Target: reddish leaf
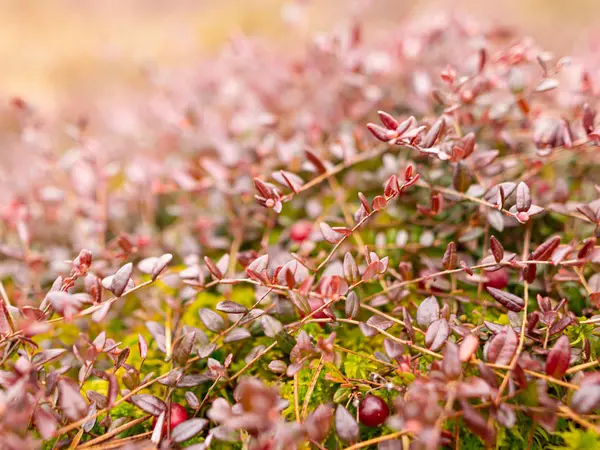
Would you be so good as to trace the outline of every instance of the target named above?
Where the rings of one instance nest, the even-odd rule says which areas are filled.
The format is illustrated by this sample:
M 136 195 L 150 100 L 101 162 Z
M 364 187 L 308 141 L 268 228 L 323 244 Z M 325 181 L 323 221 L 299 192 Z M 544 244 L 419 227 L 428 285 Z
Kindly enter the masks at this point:
M 384 126 L 388 129 L 394 131 L 398 128 L 399 124 L 398 121 L 389 114 L 385 112 L 380 110 L 378 113 L 380 119 Z
M 221 331 L 225 328 L 225 323 L 223 319 L 220 315 L 213 311 L 207 308 L 201 308 L 199 311 L 199 316 L 204 325 L 211 331 L 217 333 Z
M 378 261 L 372 261 L 367 267 L 364 272 L 361 278 L 365 282 L 370 280 L 378 274 L 379 270 L 380 262 Z
M 516 352 L 518 344 L 518 337 L 512 327 L 507 327 L 501 332 L 493 337 L 490 342 L 487 352 L 487 358 L 489 361 L 497 364 L 506 365 L 510 364 L 513 357 Z
M 594 124 L 596 113 L 596 111 L 586 103 L 584 106 L 584 109 L 582 119 L 582 125 L 585 131 L 588 136 L 594 129 Z
M 454 169 L 453 178 L 453 185 L 455 189 L 459 192 L 466 192 L 470 185 L 472 184 L 473 176 L 471 171 L 467 165 L 459 161 L 456 165 Z
M 553 236 L 537 247 L 533 252 L 531 256 L 531 260 L 540 261 L 544 261 L 549 260 L 552 254 L 560 244 L 561 236 Z
M 566 335 L 562 335 L 556 342 L 548 354 L 546 361 L 546 374 L 559 379 L 564 375 L 568 368 L 570 363 L 571 353 L 570 343 L 569 339 Z
M 384 317 L 375 315 L 369 318 L 366 323 L 367 325 L 377 329 L 380 329 L 385 330 L 389 328 L 394 325 L 394 322 Z
M 414 343 L 415 339 L 415 334 L 414 329 L 412 323 L 412 319 L 406 307 L 402 307 L 403 317 L 403 319 L 405 326 L 406 331 L 409 336 L 409 337 Z
M 490 239 L 490 248 L 493 256 L 496 262 L 499 263 L 501 262 L 504 256 L 504 249 L 501 243 L 493 236 L 491 236 Z
M 193 418 L 183 422 L 179 424 L 172 430 L 171 437 L 175 443 L 179 443 L 184 442 L 200 433 L 208 424 L 208 420 L 201 418 Z
M 154 416 L 158 416 L 162 413 L 167 411 L 167 407 L 166 403 L 157 397 L 147 394 L 138 394 L 140 395 L 135 395 L 130 398 L 131 403 L 132 403 L 143 411 Z
M 344 234 L 334 231 L 326 222 L 320 222 L 320 229 L 324 239 L 331 244 L 336 244 L 343 238 Z
M 111 407 L 114 405 L 119 389 L 119 384 L 117 379 L 115 375 L 109 372 L 107 375 L 109 383 L 109 387 L 107 395 L 108 406 Z
M 584 204 L 576 207 L 577 210 L 586 217 L 589 221 L 593 223 L 597 223 L 598 221 L 596 214 L 592 208 L 588 205 Z
M 599 408 L 600 406 L 600 384 L 594 383 L 582 385 L 580 389 L 573 394 L 570 404 L 572 409 L 579 414 L 587 414 Z
M 273 177 L 279 182 L 284 185 L 287 185 L 294 193 L 298 193 L 300 188 L 304 183 L 302 179 L 298 176 L 292 173 L 284 171 L 283 169 L 278 172 L 273 173 Z
M 240 341 L 252 337 L 251 333 L 245 328 L 240 327 L 236 327 L 229 331 L 224 338 L 224 342 L 227 343 Z
M 216 264 L 207 256 L 204 257 L 205 264 L 206 264 L 209 271 L 215 278 L 219 280 L 223 278 L 223 274 L 222 272 Z
M 341 440 L 348 442 L 356 442 L 359 438 L 360 430 L 358 424 L 354 418 L 342 404 L 337 406 L 335 414 L 335 421 L 336 433 Z
M 314 153 L 311 150 L 305 149 L 305 155 L 307 158 L 312 164 L 316 169 L 318 172 L 322 174 L 327 172 L 327 169 L 325 165 L 321 159 Z
M 401 356 L 404 352 L 404 346 L 397 342 L 390 339 L 384 339 L 384 348 L 387 355 L 390 359 L 395 359 Z
M 359 272 L 358 267 L 354 258 L 348 251 L 344 256 L 343 267 L 344 275 L 346 279 L 349 283 L 356 283 L 359 279 Z
M 463 414 L 463 419 L 468 428 L 476 435 L 480 437 L 486 444 L 488 446 L 492 448 L 495 447 L 496 437 L 496 431 L 494 427 L 489 425 L 486 419 L 466 401 L 462 400 L 460 401 Z
M 163 272 L 166 267 L 171 261 L 173 258 L 172 254 L 166 253 L 156 259 L 151 270 L 151 274 L 153 282 Z
M 446 344 L 443 351 L 443 355 L 442 368 L 445 374 L 449 379 L 454 380 L 459 379 L 462 369 L 461 361 L 459 358 L 459 350 L 458 346 L 454 343 L 449 341 Z
M 383 142 L 387 142 L 394 138 L 397 133 L 393 131 L 372 123 L 367 123 L 367 127 L 374 137 Z
M 592 250 L 593 250 L 596 243 L 596 237 L 592 237 L 585 240 L 582 247 L 578 252 L 577 257 L 579 259 L 583 259 L 587 257 Z
M 146 326 L 152 336 L 156 342 L 159 349 L 164 353 L 166 353 L 165 340 L 166 342 L 165 334 L 165 330 L 164 326 L 156 322 L 150 321 L 146 322 Z
M 448 245 L 442 259 L 442 265 L 445 270 L 450 270 L 455 268 L 457 264 L 456 245 L 452 240 Z
M 88 408 L 88 406 L 78 389 L 70 380 L 61 379 L 58 383 L 59 393 L 59 404 L 62 411 L 68 418 L 74 421 L 82 418 L 86 416 Z
M 130 280 L 133 268 L 132 263 L 126 264 L 117 271 L 112 278 L 110 290 L 117 297 L 121 296 L 125 290 Z
M 438 139 L 444 132 L 446 127 L 446 123 L 443 116 L 436 121 L 427 133 L 421 142 L 419 146 L 426 149 L 432 147 Z
M 185 365 L 187 362 L 191 353 L 193 345 L 194 345 L 196 338 L 195 332 L 189 332 L 184 335 L 174 346 L 173 351 L 173 358 L 175 362 L 181 366 Z
M 523 268 L 522 273 L 522 279 L 528 283 L 532 283 L 535 281 L 537 269 L 537 265 L 535 264 L 528 264 Z
M 159 444 L 163 433 L 163 429 L 166 429 L 165 420 L 166 416 L 166 412 L 161 412 L 159 416 L 158 416 L 154 425 L 153 431 L 151 437 L 151 442 L 155 444 Z
M 516 423 L 516 415 L 512 407 L 506 403 L 501 403 L 496 411 L 496 419 L 499 424 L 507 428 L 512 428 Z
M 479 346 L 479 338 L 472 334 L 467 334 L 461 343 L 459 349 L 459 357 L 460 361 L 464 362 L 468 361 L 471 357 L 477 350 Z
M 572 324 L 574 320 L 570 317 L 566 316 L 561 318 L 551 326 L 549 333 L 550 337 L 561 332 L 565 330 L 568 326 Z
M 324 440 L 329 432 L 332 417 L 334 412 L 332 406 L 321 404 L 308 416 L 304 423 L 306 430 L 306 432 L 310 438 L 316 442 L 320 442 Z
M 398 194 L 399 190 L 398 189 L 399 184 L 398 183 L 398 179 L 396 175 L 392 175 L 388 180 L 385 186 L 384 190 L 384 194 L 385 198 L 389 199 Z
M 356 294 L 353 290 L 347 296 L 345 302 L 345 311 L 347 318 L 354 318 L 358 315 L 360 308 L 360 303 Z
M 195 410 L 198 410 L 200 406 L 200 402 L 197 396 L 191 391 L 187 391 L 185 394 L 185 398 L 189 407 Z
M 33 419 L 36 427 L 40 435 L 43 439 L 47 440 L 52 438 L 55 432 L 58 427 L 58 421 L 54 415 L 40 406 L 35 411 L 33 415 Z
M 458 385 L 458 396 L 462 398 L 476 398 L 489 397 L 492 395 L 493 391 L 490 385 L 486 381 L 481 378 L 477 377 L 470 377 Z
M 283 329 L 282 324 L 278 320 L 271 316 L 266 314 L 261 317 L 261 322 L 263 329 L 265 333 L 268 337 L 275 338 Z
M 109 302 L 105 302 L 101 304 L 100 305 L 99 309 L 95 311 L 92 315 L 92 320 L 97 323 L 101 322 L 105 318 L 108 313 L 110 309 L 111 303 Z
M 529 188 L 526 183 L 520 182 L 517 187 L 516 198 L 516 208 L 518 212 L 527 212 L 531 205 L 531 199 L 530 192 Z
M 525 305 L 524 300 L 521 298 L 513 294 L 492 287 L 488 287 L 487 290 L 490 295 L 509 310 L 511 311 L 518 312 L 522 311 Z
M 435 296 L 430 296 L 422 301 L 417 310 L 416 318 L 418 325 L 424 328 L 428 327 L 431 323 L 439 318 L 440 310 L 439 305 L 437 300 Z
M 425 345 L 433 351 L 440 349 L 446 341 L 450 333 L 449 325 L 446 319 L 442 318 L 432 322 L 427 330 L 425 338 Z
M 34 366 L 39 367 L 47 363 L 57 359 L 64 355 L 67 349 L 47 349 L 35 354 L 32 358 L 31 361 Z
M 373 210 L 378 211 L 382 210 L 383 209 L 387 206 L 387 202 L 385 198 L 381 196 L 377 196 L 373 199 L 372 206 Z
M 219 311 L 230 314 L 241 314 L 245 313 L 249 310 L 244 306 L 232 301 L 227 300 L 220 302 L 216 305 L 216 309 Z
M 370 213 L 371 211 L 371 207 L 368 200 L 361 191 L 360 193 L 359 191 L 358 196 L 361 203 L 361 204 L 367 213 Z
M 550 78 L 545 78 L 539 83 L 535 89 L 535 92 L 546 92 L 554 89 L 558 87 L 558 83 L 559 82 L 554 79 Z

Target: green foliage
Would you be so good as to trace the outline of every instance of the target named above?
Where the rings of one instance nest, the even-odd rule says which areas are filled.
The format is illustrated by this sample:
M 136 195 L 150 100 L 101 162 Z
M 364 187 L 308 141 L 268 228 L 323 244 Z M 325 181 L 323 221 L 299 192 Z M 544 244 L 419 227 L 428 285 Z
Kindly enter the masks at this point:
M 335 386 L 326 380 L 328 372 L 328 366 L 325 364 L 318 377 L 308 405 L 308 411 L 314 410 L 318 405 L 326 403 L 330 401 L 335 390 Z M 305 367 L 298 372 L 298 396 L 300 404 L 299 407 L 302 409 L 309 387 L 312 383 L 315 372 L 315 367 Z M 295 420 L 294 403 L 294 384 L 293 379 L 280 385 L 280 395 L 291 403 L 283 412 L 284 416 L 291 420 Z
M 563 442 L 559 445 L 552 445 L 548 447 L 551 450 L 595 450 L 600 448 L 600 435 L 589 430 L 584 430 L 576 427 L 572 424 L 570 424 L 568 429 L 560 432 L 555 433 L 555 435 L 561 438 Z
M 376 370 L 377 366 L 373 362 L 352 354 L 348 354 L 343 364 L 344 373 L 348 378 L 359 379 L 367 379 L 370 373 Z

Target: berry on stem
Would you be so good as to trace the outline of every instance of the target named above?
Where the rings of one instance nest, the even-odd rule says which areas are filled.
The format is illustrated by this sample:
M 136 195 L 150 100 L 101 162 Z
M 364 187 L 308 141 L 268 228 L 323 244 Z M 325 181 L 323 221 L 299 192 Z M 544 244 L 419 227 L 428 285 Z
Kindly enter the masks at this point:
M 372 395 L 367 395 L 361 402 L 359 406 L 359 419 L 362 424 L 371 427 L 375 427 L 379 426 L 385 422 L 389 415 L 389 408 L 386 402 L 379 397 Z
M 484 284 L 484 288 L 490 287 L 498 289 L 503 289 L 508 285 L 509 279 L 509 270 L 504 267 L 498 270 L 484 273 L 487 280 Z
M 170 407 L 170 430 L 172 431 L 176 426 L 185 421 L 189 418 L 187 411 L 183 406 L 175 402 L 171 402 Z M 168 417 L 166 417 L 164 422 L 163 429 L 163 434 L 165 434 L 168 421 Z M 159 417 L 155 417 L 153 421 L 152 426 L 154 428 Z

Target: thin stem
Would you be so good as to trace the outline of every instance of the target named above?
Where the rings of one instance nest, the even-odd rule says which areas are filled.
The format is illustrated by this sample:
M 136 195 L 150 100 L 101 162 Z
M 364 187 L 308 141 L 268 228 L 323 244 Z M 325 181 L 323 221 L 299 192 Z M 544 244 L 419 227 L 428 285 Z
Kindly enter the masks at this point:
M 261 352 L 253 359 L 249 362 L 229 379 L 229 382 L 231 382 L 238 378 L 240 376 L 257 361 L 263 356 L 271 350 L 277 345 L 276 341 L 272 343 Z
M 86 447 L 86 450 L 104 450 L 115 449 L 123 447 L 127 443 L 149 437 L 152 435 L 152 431 L 141 433 L 141 434 L 120 439 L 106 443 L 90 447 Z
M 344 450 L 354 450 L 370 446 L 371 445 L 386 441 L 395 439 L 409 434 L 409 431 L 399 431 L 394 433 L 373 438 L 350 446 L 345 448 Z
M 299 424 L 300 420 L 300 416 L 299 399 L 299 384 L 298 373 L 297 371 L 294 375 L 294 408 L 296 420 Z
M 77 428 L 90 420 L 108 412 L 113 408 L 119 405 L 129 399 L 140 391 L 150 386 L 161 379 L 166 377 L 170 374 L 167 373 L 153 379 L 141 385 L 134 389 L 124 396 L 117 400 L 114 404 L 110 406 L 97 411 L 96 413 L 87 416 L 81 419 L 63 427 L 57 430 L 54 434 L 56 436 L 60 435 Z
M 597 426 L 586 420 L 572 410 L 566 406 L 560 406 L 558 409 L 570 418 L 579 424 L 590 430 L 594 431 L 596 433 L 600 434 L 600 427 Z
M 94 445 L 107 440 L 147 420 L 153 416 L 147 414 L 146 416 L 136 419 L 132 421 L 114 429 L 96 438 L 86 442 L 79 447 L 81 449 L 94 446 Z
M 316 270 L 319 271 L 329 262 L 337 250 L 345 241 L 345 240 L 357 230 L 367 221 L 379 211 L 373 210 L 364 217 L 351 229 L 349 234 L 343 235 L 341 239 L 337 242 L 333 248 L 327 256 L 319 265 Z
M 305 418 L 307 417 L 308 409 L 309 404 L 319 376 L 323 367 L 323 356 L 320 358 L 312 379 L 307 391 L 304 401 L 302 411 L 302 417 Z
M 11 304 L 3 283 L 0 279 L 0 303 L 1 301 L 0 308 L 4 311 L 0 311 L 0 315 L 3 312 L 7 320 L 12 333 L 14 333 L 16 329 L 12 315 L 9 308 Z
M 516 366 L 524 346 L 526 326 L 527 322 L 528 299 L 529 289 L 529 283 L 524 280 L 524 308 L 522 312 L 522 319 L 518 347 L 512 359 L 508 370 L 501 384 L 494 403 L 498 404 L 510 379 L 512 372 Z M 531 234 L 531 222 L 529 222 L 525 233 L 522 257 L 522 260 L 526 260 L 529 250 Z
M 198 412 L 202 408 L 208 399 L 210 395 L 210 394 L 221 379 L 221 376 L 217 376 L 217 377 L 207 391 L 201 403 L 198 408 Z
M 345 170 L 355 165 L 378 157 L 395 147 L 393 147 L 386 145 L 369 152 L 362 153 L 348 161 L 339 164 L 330 169 L 326 172 L 317 176 L 301 186 L 297 190 L 282 197 L 280 201 L 285 202 L 291 200 L 294 196 L 306 191 Z

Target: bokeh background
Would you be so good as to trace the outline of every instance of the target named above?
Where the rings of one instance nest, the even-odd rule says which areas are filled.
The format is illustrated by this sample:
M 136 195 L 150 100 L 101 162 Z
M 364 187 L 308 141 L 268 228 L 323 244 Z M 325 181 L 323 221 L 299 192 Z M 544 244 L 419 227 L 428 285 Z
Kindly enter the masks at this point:
M 367 1 L 345 0 L 170 0 L 0 0 L 0 96 L 18 95 L 47 110 L 66 103 L 107 102 L 120 97 L 129 89 L 144 89 L 144 78 L 140 74 L 143 67 L 157 67 L 169 70 L 197 64 L 204 54 L 217 51 L 222 43 L 234 32 L 263 36 L 278 45 L 293 49 L 298 47 L 309 31 L 326 31 L 357 13 L 365 20 L 367 39 L 378 36 L 410 18 L 450 10 L 457 14 L 468 14 L 483 20 L 500 22 L 521 29 L 549 49 L 562 55 L 570 53 L 579 47 L 589 47 L 590 41 L 600 29 L 600 0 L 442 0 L 375 0 Z M 285 18 L 300 20 L 301 26 L 291 27 Z

